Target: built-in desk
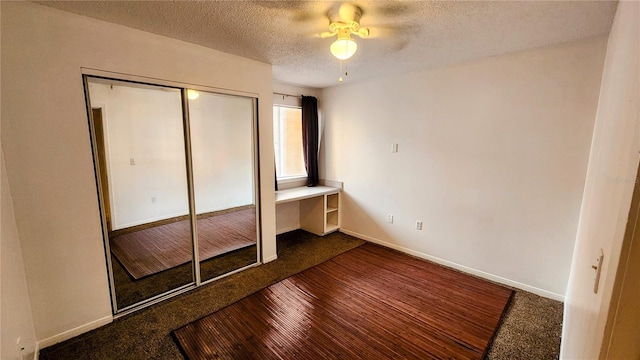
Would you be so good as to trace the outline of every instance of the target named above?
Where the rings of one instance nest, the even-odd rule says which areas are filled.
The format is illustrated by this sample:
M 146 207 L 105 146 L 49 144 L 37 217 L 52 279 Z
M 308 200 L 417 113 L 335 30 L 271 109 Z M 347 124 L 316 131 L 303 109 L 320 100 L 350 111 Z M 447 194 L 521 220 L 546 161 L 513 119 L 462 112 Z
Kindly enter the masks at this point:
M 339 229 L 340 225 L 339 208 L 340 210 L 340 188 L 325 186 L 318 186 L 314 187 L 298 187 L 282 190 L 276 192 L 276 204 L 281 204 L 295 201 L 299 201 L 300 207 L 300 228 L 320 236 L 333 232 Z

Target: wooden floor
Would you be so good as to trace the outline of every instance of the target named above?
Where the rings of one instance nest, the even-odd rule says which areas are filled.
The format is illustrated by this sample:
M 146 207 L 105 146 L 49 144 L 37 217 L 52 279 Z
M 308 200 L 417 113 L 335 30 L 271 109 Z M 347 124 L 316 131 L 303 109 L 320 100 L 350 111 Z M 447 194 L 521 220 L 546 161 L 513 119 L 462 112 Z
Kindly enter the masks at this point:
M 136 280 L 189 262 L 193 259 L 190 220 L 186 219 L 119 235 L 110 239 L 110 249 L 131 277 Z M 201 261 L 249 246 L 256 245 L 257 240 L 255 207 L 231 212 L 227 212 L 197 220 L 199 255 Z
M 372 359 L 391 358 L 414 359 L 480 359 L 484 356 L 512 294 L 511 290 L 449 269 L 371 244 L 366 244 L 273 285 L 219 311 L 176 330 L 173 334 L 188 359 Z

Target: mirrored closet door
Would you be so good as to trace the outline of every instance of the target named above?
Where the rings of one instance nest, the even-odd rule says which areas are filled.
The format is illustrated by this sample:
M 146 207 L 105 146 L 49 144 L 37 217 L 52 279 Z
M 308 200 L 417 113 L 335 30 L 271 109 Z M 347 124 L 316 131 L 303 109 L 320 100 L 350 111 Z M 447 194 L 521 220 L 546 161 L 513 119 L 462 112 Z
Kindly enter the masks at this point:
M 256 261 L 257 241 L 254 160 L 253 128 L 252 115 L 255 111 L 252 99 L 189 89 L 189 110 L 195 203 L 201 280 L 205 281 L 246 266 Z M 218 257 L 217 253 L 226 253 L 225 257 Z
M 114 314 L 148 304 L 257 263 L 259 247 L 259 228 L 257 219 L 256 152 L 256 102 L 255 98 L 190 89 L 172 84 L 159 85 L 97 76 L 85 76 L 85 82 L 98 192 L 100 202 Z

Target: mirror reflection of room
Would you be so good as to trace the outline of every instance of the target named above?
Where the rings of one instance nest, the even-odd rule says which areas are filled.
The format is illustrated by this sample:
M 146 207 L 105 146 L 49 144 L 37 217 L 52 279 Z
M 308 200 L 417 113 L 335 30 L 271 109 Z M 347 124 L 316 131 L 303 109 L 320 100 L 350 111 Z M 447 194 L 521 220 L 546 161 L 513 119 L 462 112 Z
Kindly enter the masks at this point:
M 256 262 L 256 250 L 257 239 L 253 151 L 253 99 L 194 90 L 189 90 L 189 110 L 195 203 L 201 279 L 205 281 Z M 215 261 L 210 261 L 221 253 L 228 254 Z
M 116 312 L 170 292 L 190 287 L 198 282 L 212 279 L 257 262 L 257 238 L 254 169 L 254 99 L 192 90 L 188 91 L 189 120 L 184 120 L 181 89 L 99 78 L 88 77 L 88 87 L 95 140 L 94 146 L 106 237 L 110 256 L 112 291 Z M 194 248 L 198 249 L 201 279 L 194 273 Z M 188 173 L 189 165 L 193 170 L 193 205 L 189 200 L 190 179 Z M 194 222 L 190 215 L 193 206 L 198 220 Z M 185 133 L 185 123 L 191 124 Z M 191 150 L 190 158 L 184 150 Z

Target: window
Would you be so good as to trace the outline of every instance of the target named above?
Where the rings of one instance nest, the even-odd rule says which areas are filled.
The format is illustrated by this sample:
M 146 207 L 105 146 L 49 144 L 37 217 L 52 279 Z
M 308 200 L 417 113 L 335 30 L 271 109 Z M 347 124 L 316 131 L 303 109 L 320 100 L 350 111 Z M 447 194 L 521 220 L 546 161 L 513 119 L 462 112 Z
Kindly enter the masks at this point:
M 278 179 L 298 177 L 303 177 L 307 176 L 304 160 L 302 141 L 302 121 L 301 108 L 274 105 L 273 110 L 274 138 L 275 156 L 276 174 Z

